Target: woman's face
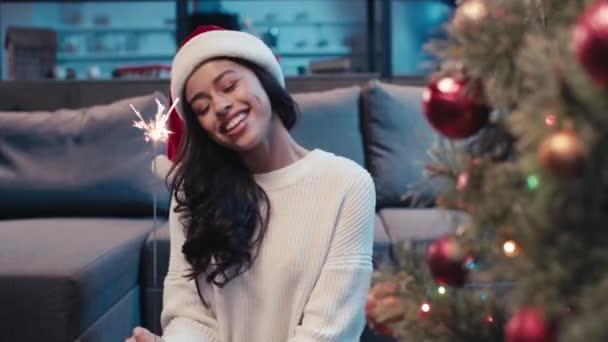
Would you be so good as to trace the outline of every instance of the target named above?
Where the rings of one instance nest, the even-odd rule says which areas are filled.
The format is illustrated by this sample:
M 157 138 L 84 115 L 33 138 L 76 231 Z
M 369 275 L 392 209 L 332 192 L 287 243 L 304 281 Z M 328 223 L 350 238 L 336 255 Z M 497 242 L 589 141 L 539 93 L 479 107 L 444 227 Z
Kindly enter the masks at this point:
M 218 59 L 206 62 L 196 69 L 187 81 L 185 87 L 186 99 L 201 126 L 213 140 L 222 145 L 237 151 L 244 151 L 251 150 L 263 141 L 268 135 L 271 123 L 272 113 L 271 106 L 267 95 L 255 74 L 249 69 L 232 61 L 223 59 Z

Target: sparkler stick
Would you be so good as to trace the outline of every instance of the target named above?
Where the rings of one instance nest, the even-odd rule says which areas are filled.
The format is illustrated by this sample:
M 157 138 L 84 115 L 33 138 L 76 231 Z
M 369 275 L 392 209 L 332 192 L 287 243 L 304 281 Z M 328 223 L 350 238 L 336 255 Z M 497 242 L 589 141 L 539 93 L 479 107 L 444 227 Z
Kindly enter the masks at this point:
M 166 124 L 171 113 L 179 101 L 177 97 L 167 112 L 164 112 L 165 106 L 159 100 L 155 98 L 157 105 L 157 111 L 154 117 L 147 123 L 139 111 L 131 104 L 129 105 L 139 119 L 133 121 L 133 126 L 143 131 L 146 142 L 152 142 L 153 146 L 154 154 L 158 156 L 158 147 L 160 142 L 166 142 L 170 134 L 174 133 L 166 129 Z M 157 194 L 156 189 L 153 189 L 153 229 L 152 233 L 153 243 L 153 280 L 154 288 L 158 289 L 157 260 L 157 240 L 156 236 L 157 230 Z M 157 306 L 157 302 L 153 300 L 153 317 L 157 318 L 160 314 Z M 153 172 L 156 176 L 157 172 L 157 161 L 155 158 L 152 164 Z

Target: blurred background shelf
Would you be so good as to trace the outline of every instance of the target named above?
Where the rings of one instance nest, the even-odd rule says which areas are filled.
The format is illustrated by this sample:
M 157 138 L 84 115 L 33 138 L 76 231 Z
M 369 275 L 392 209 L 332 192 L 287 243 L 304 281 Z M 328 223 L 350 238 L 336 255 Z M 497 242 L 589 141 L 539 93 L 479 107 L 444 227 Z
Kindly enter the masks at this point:
M 198 25 L 214 23 L 234 29 L 231 25 L 259 37 L 276 53 L 287 76 L 309 74 L 312 63 L 334 58 L 350 58 L 353 73 L 376 72 L 388 77 L 394 74 L 424 74 L 428 71 L 421 66 L 429 60 L 423 46 L 430 38 L 434 37 L 453 12 L 454 1 L 446 0 L 183 0 L 139 0 L 135 1 L 93 0 L 68 1 L 64 0 L 0 0 L 0 37 L 5 38 L 8 27 L 17 26 L 51 29 L 57 33 L 57 51 L 56 60 L 59 67 L 73 69 L 77 78 L 87 78 L 89 68 L 99 68 L 104 78 L 117 68 L 152 62 L 170 64 L 178 45 Z M 0 53 L 0 79 L 7 79 L 8 71 L 7 53 L 3 49 Z
M 140 33 L 144 34 L 151 33 L 174 33 L 176 28 L 159 28 L 153 27 L 147 28 L 143 27 L 139 28 L 119 27 L 58 27 L 54 30 L 59 34 L 67 34 L 90 33 Z
M 273 26 L 289 27 L 314 26 L 360 26 L 365 25 L 365 22 L 357 21 L 341 21 L 329 21 L 331 22 L 323 21 L 256 21 L 252 23 L 255 26 L 260 26 L 264 27 Z
M 156 60 L 170 60 L 173 58 L 173 54 L 165 53 L 167 54 L 143 54 L 139 54 L 127 55 L 118 55 L 114 54 L 102 55 L 103 54 L 95 55 L 67 55 L 57 54 L 57 62 L 77 62 L 100 61 L 134 61 L 141 60 L 139 61 Z

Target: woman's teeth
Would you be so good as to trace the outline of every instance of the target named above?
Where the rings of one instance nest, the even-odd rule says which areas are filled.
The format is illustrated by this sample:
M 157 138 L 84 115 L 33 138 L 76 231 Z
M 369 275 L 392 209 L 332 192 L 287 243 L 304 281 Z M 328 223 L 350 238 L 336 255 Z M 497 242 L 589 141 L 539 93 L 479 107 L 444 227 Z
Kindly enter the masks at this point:
M 240 113 L 230 120 L 226 126 L 225 125 L 225 130 L 228 131 L 229 131 L 238 125 L 246 116 L 246 114 L 244 113 Z

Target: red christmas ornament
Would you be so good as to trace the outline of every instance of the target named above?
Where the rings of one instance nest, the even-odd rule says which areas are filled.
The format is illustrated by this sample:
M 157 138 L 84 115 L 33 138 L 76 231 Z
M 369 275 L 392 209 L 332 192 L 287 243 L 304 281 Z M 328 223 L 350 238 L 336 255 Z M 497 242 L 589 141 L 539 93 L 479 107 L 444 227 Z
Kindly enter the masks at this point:
M 573 29 L 572 49 L 579 62 L 586 71 L 591 79 L 599 86 L 608 87 L 608 65 L 606 62 L 608 59 L 608 1 L 599 0 L 588 7 L 579 17 Z
M 465 263 L 467 256 L 461 244 L 454 236 L 446 235 L 436 240 L 428 247 L 426 259 L 433 277 L 438 284 L 453 286 L 463 286 L 468 272 Z
M 536 308 L 522 308 L 509 320 L 505 327 L 505 342 L 556 342 L 556 331 L 555 326 L 549 325 L 545 322 L 542 312 Z
M 481 101 L 481 90 L 471 92 L 473 94 L 465 93 L 465 87 L 468 81 L 466 78 L 460 79 L 448 76 L 437 79 L 431 82 L 426 88 L 423 93 L 423 109 L 426 117 L 432 127 L 448 138 L 465 138 L 474 134 L 487 124 L 489 117 L 489 107 Z

